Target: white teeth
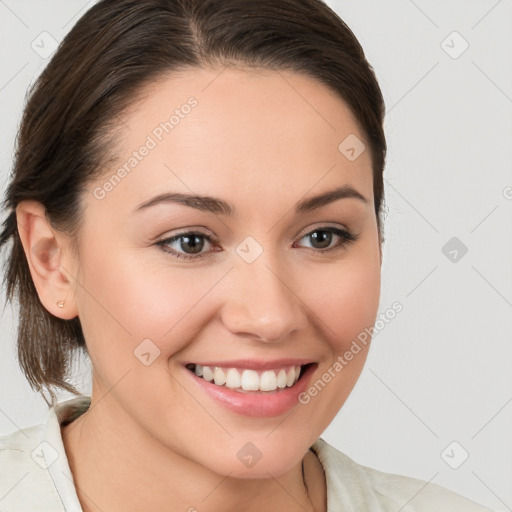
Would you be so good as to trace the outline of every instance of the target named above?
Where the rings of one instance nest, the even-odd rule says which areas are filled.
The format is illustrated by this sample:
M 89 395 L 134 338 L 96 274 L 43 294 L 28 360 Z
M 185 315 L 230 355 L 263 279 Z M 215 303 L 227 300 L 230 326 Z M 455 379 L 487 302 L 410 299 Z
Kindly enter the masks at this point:
M 287 376 L 286 385 L 287 387 L 291 387 L 293 384 L 295 380 L 296 373 L 294 368 L 292 368 L 288 371 Z
M 274 391 L 277 387 L 277 380 L 275 372 L 270 370 L 268 370 L 263 372 L 260 378 L 260 391 Z
M 301 370 L 301 366 L 295 365 L 286 369 L 272 370 L 266 370 L 259 374 L 256 370 L 245 369 L 240 372 L 237 368 L 226 368 L 195 365 L 194 372 L 197 376 L 202 378 L 219 386 L 224 386 L 233 389 L 241 389 L 245 391 L 274 391 L 279 388 L 291 387 L 297 382 Z
M 230 368 L 227 372 L 225 385 L 227 386 L 225 387 L 234 388 L 232 389 L 239 388 L 241 385 L 241 377 L 239 372 L 234 368 Z
M 221 385 L 225 384 L 226 380 L 226 376 L 224 372 L 221 368 L 217 367 L 214 368 L 213 375 L 214 381 L 216 385 Z
M 260 380 L 257 372 L 253 370 L 247 370 L 247 369 L 243 371 L 241 379 L 241 385 L 242 389 L 250 391 L 259 391 Z
M 207 366 L 203 366 L 202 369 L 202 376 L 205 380 L 210 381 L 213 379 L 213 373 L 211 368 Z
M 282 388 L 286 387 L 287 381 L 287 376 L 285 371 L 284 370 L 280 370 L 277 376 L 277 387 Z

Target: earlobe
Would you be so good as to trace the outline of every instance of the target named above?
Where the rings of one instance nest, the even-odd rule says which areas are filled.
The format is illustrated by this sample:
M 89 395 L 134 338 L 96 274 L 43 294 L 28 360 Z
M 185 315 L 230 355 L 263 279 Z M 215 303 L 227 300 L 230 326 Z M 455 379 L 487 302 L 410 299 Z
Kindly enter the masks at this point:
M 44 207 L 41 203 L 29 200 L 19 202 L 16 211 L 18 231 L 28 263 L 31 275 L 40 300 L 44 307 L 54 316 L 64 319 L 71 319 L 77 316 L 76 304 L 73 299 L 74 285 L 68 278 L 63 268 L 68 267 L 64 260 L 64 237 L 59 236 L 47 220 Z

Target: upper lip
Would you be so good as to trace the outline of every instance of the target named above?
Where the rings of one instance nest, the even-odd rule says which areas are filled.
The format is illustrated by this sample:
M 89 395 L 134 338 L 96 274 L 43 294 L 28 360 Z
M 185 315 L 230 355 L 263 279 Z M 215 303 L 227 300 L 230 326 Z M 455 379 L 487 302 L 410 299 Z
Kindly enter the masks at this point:
M 315 362 L 311 359 L 293 358 L 283 358 L 269 361 L 253 359 L 241 359 L 225 361 L 203 361 L 205 362 L 192 361 L 186 362 L 185 366 L 189 364 L 195 364 L 203 366 L 230 368 L 240 368 L 256 370 L 264 370 L 290 366 L 301 366 Z

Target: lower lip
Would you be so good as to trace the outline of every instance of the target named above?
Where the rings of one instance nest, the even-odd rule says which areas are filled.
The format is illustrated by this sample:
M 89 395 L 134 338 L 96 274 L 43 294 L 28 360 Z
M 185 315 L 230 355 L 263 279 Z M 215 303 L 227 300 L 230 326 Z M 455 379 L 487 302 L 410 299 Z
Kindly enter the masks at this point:
M 275 391 L 269 392 L 254 391 L 252 392 L 239 392 L 224 386 L 218 386 L 202 378 L 195 375 L 195 373 L 185 368 L 185 372 L 191 377 L 192 381 L 208 394 L 212 399 L 231 410 L 244 416 L 257 417 L 273 417 L 278 416 L 287 412 L 299 403 L 298 397 L 307 387 L 312 374 L 318 365 L 314 364 L 309 366 L 297 382 L 291 387 L 279 388 Z

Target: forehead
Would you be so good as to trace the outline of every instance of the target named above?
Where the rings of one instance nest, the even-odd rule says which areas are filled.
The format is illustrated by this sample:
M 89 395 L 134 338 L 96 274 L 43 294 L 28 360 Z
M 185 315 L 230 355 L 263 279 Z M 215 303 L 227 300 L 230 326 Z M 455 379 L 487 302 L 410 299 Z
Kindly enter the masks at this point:
M 347 138 L 367 147 L 365 137 L 349 107 L 337 94 L 314 78 L 293 72 L 280 70 L 219 68 L 215 69 L 190 68 L 161 78 L 142 89 L 137 99 L 125 113 L 117 139 L 116 160 L 96 184 L 102 184 L 122 168 L 122 183 L 115 183 L 108 194 L 109 204 L 122 199 L 130 203 L 144 201 L 151 194 L 161 193 L 163 188 L 182 192 L 226 196 L 227 187 L 242 197 L 244 193 L 275 194 L 279 191 L 285 202 L 287 196 L 302 196 L 317 183 L 319 187 L 349 183 L 364 189 L 369 200 L 373 199 L 368 192 L 372 186 L 370 150 L 365 151 L 355 160 L 348 159 L 339 148 Z
M 126 112 L 124 118 L 125 124 L 132 132 L 134 128 L 150 133 L 156 125 L 170 120 L 174 112 L 181 119 L 174 127 L 186 125 L 198 134 L 208 134 L 210 140 L 225 139 L 224 132 L 237 134 L 237 140 L 243 140 L 248 144 L 257 136 L 270 141 L 275 131 L 280 131 L 280 138 L 274 142 L 274 146 L 285 143 L 289 139 L 306 141 L 315 136 L 320 138 L 355 134 L 362 140 L 365 136 L 351 110 L 342 98 L 331 89 L 312 77 L 292 71 L 254 68 L 189 68 L 162 77 L 143 88 L 139 93 L 138 98 Z M 197 104 L 191 111 L 183 108 L 192 97 Z M 187 117 L 187 123 L 180 123 Z

